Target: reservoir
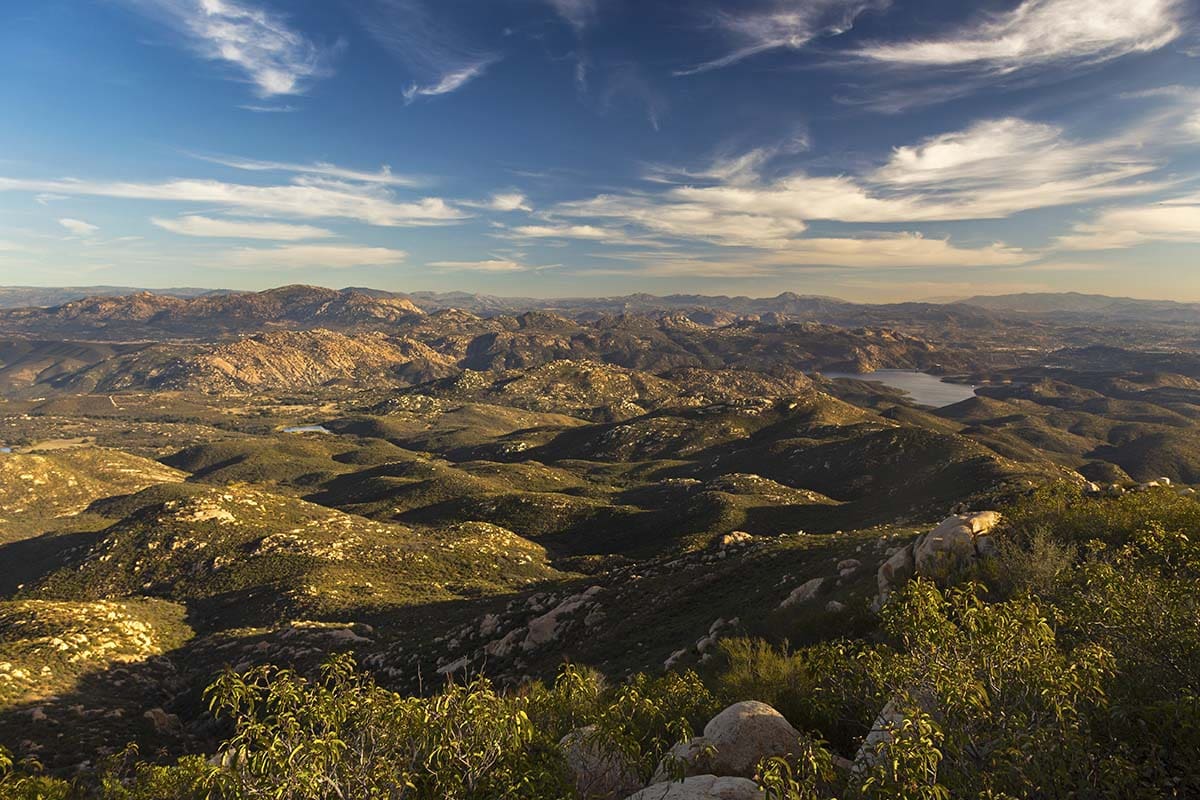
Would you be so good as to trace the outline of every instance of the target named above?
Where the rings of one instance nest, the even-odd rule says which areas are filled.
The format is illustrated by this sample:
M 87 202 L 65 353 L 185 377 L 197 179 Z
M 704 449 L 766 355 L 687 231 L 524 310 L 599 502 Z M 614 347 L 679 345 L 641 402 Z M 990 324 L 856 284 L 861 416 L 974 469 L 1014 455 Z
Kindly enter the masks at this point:
M 289 427 L 283 429 L 283 433 L 291 433 L 295 434 L 308 433 L 329 434 L 332 432 L 324 426 L 319 424 L 306 425 Z
M 825 377 L 831 379 L 849 379 L 882 383 L 890 387 L 903 391 L 917 404 L 938 408 L 954 404 L 975 396 L 975 386 L 946 382 L 936 376 L 913 370 L 884 369 L 869 373 L 858 374 L 854 373 L 826 372 L 820 373 Z

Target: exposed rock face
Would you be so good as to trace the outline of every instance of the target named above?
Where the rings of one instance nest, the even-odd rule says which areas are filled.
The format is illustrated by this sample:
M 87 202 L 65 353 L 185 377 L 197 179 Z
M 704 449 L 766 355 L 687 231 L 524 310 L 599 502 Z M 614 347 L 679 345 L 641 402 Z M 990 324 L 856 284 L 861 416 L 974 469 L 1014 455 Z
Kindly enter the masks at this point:
M 579 800 L 618 800 L 638 790 L 642 784 L 634 764 L 623 754 L 596 738 L 596 726 L 589 726 L 568 733 L 560 743 L 568 769 L 573 777 Z
M 755 701 L 743 701 L 726 708 L 706 725 L 703 735 L 673 748 L 671 755 L 683 764 L 685 774 L 706 772 L 727 776 L 753 777 L 760 759 L 794 754 L 801 735 L 782 715 L 769 705 Z M 659 782 L 668 780 L 669 772 L 664 763 L 654 778 Z
M 897 698 L 893 698 L 886 704 L 877 717 L 859 749 L 850 767 L 852 774 L 861 778 L 881 763 L 886 763 L 889 758 L 889 750 L 896 740 L 898 732 L 903 736 L 909 735 L 903 730 L 909 720 Z M 929 696 L 915 700 L 925 711 L 929 711 L 932 703 Z M 931 784 L 936 778 L 936 767 L 929 777 Z
M 880 712 L 855 756 L 852 768 L 855 774 L 864 774 L 873 768 L 882 756 L 881 749 L 894 741 L 893 731 L 903 724 L 905 718 L 894 701 L 889 701 Z
M 627 800 L 762 800 L 766 796 L 752 780 L 736 777 L 719 777 L 711 775 L 701 775 L 688 778 L 682 781 L 668 784 L 657 784 L 631 795 Z
M 879 592 L 876 604 L 880 605 L 887 600 L 893 590 L 913 577 L 915 570 L 915 566 L 912 546 L 908 545 L 900 549 L 881 565 L 877 574 L 877 583 Z
M 996 510 L 953 515 L 947 518 L 933 530 L 919 537 L 911 544 L 894 553 L 880 568 L 877 575 L 879 593 L 874 606 L 879 608 L 897 588 L 914 575 L 944 582 L 952 575 L 980 559 L 994 555 L 996 547 L 991 533 L 1002 517 Z
M 923 577 L 938 578 L 948 574 L 981 556 L 993 546 L 989 534 L 1001 517 L 995 510 L 949 517 L 936 528 L 922 537 L 915 543 L 913 552 L 916 573 Z
M 781 602 L 779 608 L 783 609 L 806 603 L 815 598 L 824 584 L 826 580 L 825 578 L 813 578 L 793 590 L 785 600 Z
M 734 531 L 727 534 L 721 535 L 715 542 L 717 549 L 724 550 L 733 547 L 739 547 L 749 544 L 754 541 L 753 535 L 743 531 Z

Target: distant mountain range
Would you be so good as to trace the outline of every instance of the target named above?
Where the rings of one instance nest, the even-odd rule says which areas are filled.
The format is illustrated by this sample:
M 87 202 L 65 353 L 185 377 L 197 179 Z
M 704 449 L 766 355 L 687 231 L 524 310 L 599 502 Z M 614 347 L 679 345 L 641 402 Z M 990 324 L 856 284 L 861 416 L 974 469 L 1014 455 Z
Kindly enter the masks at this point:
M 856 303 L 834 297 L 786 292 L 767 298 L 681 294 L 660 296 L 641 293 L 608 297 L 548 298 L 509 297 L 461 292 L 393 292 L 357 286 L 338 290 L 307 286 L 287 286 L 258 293 L 183 287 L 149 290 L 126 287 L 99 286 L 95 287 L 0 287 L 0 328 L 25 327 L 67 318 L 87 328 L 92 321 L 104 328 L 119 322 L 150 323 L 170 321 L 169 328 L 215 320 L 219 326 L 237 329 L 259 323 L 311 322 L 339 327 L 390 319 L 404 313 L 432 312 L 453 308 L 486 317 L 544 311 L 584 321 L 625 314 L 658 315 L 684 313 L 697 324 L 722 325 L 750 317 L 804 319 L 849 327 L 917 323 L 983 328 L 996 322 L 997 315 L 1046 318 L 1056 321 L 1187 323 L 1200 321 L 1200 303 L 1147 300 L 1070 292 L 978 296 L 952 301 L 878 304 Z M 233 321 L 228 327 L 220 321 L 227 316 Z
M 159 295 L 175 297 L 193 297 L 211 293 L 223 293 L 225 291 L 186 287 L 149 290 L 142 288 L 111 286 L 61 287 L 0 286 L 0 308 L 50 307 L 89 297 L 112 297 L 143 293 L 149 291 Z
M 1041 314 L 1097 315 L 1107 318 L 1123 318 L 1133 320 L 1150 320 L 1159 322 L 1178 321 L 1193 321 L 1200 318 L 1200 303 L 1185 303 L 1163 300 L 1150 300 L 1068 292 L 1064 293 L 1030 293 L 971 297 L 959 302 L 996 311 Z

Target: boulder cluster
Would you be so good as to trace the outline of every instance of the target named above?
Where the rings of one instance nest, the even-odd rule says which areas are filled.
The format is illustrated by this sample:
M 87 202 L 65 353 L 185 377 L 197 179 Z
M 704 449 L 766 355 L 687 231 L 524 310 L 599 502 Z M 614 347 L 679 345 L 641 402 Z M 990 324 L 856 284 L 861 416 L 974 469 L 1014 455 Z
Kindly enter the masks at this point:
M 796 758 L 803 737 L 781 714 L 769 705 L 755 701 L 743 701 L 728 707 L 710 720 L 701 735 L 678 745 L 664 758 L 647 786 L 639 777 L 636 766 L 628 757 L 607 746 L 594 728 L 584 728 L 568 734 L 560 743 L 580 797 L 587 800 L 760 800 L 765 796 L 753 779 L 760 761 L 769 758 Z
M 992 533 L 1002 517 L 995 510 L 951 515 L 931 531 L 919 537 L 911 543 L 894 551 L 880 567 L 877 574 L 878 594 L 874 607 L 879 608 L 900 585 L 917 575 L 942 583 L 979 560 L 995 555 L 996 547 Z

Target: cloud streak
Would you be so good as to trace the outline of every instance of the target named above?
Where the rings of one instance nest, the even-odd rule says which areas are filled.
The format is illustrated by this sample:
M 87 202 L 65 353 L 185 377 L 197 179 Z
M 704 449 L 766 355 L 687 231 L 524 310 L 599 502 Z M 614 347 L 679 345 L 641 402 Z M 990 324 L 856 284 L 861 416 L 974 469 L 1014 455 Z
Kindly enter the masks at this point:
M 546 266 L 531 266 L 509 259 L 489 259 L 477 261 L 441 261 L 429 262 L 427 266 L 442 270 L 453 271 L 463 271 L 485 273 L 511 273 L 535 271 L 550 268 Z
M 797 240 L 786 249 L 732 260 L 677 253 L 638 253 L 640 273 L 656 277 L 714 277 L 735 278 L 781 276 L 800 268 L 807 269 L 830 267 L 858 269 L 898 269 L 952 267 L 1011 267 L 1024 265 L 1038 258 L 1037 254 L 997 242 L 983 247 L 960 247 L 945 239 L 927 238 L 916 232 L 867 233 L 857 237 L 816 237 Z
M 134 7 L 162 20 L 185 36 L 192 48 L 204 58 L 232 65 L 243 73 L 260 97 L 302 94 L 307 82 L 328 72 L 328 53 L 289 25 L 285 19 L 242 0 L 128 0 Z
M 176 234 L 194 237 L 256 239 L 284 241 L 292 241 L 330 237 L 334 235 L 331 231 L 318 227 L 271 222 L 216 219 L 199 215 L 187 215 L 175 219 L 151 218 L 152 225 Z
M 199 179 L 182 179 L 156 183 L 87 181 L 71 179 L 45 180 L 0 178 L 0 191 L 50 192 L 72 196 L 92 196 L 118 199 L 202 204 L 234 209 L 244 213 L 268 217 L 278 216 L 306 219 L 341 218 L 384 227 L 426 226 L 454 224 L 470 216 L 441 198 L 431 197 L 412 202 L 399 202 L 384 188 L 340 181 L 303 178 L 289 185 L 260 186 Z
M 1200 195 L 1141 206 L 1111 208 L 1098 213 L 1090 222 L 1077 224 L 1071 233 L 1057 239 L 1056 247 L 1067 250 L 1092 251 L 1124 249 L 1153 242 L 1200 244 Z
M 500 59 L 497 54 L 469 45 L 461 39 L 459 34 L 433 17 L 429 8 L 417 0 L 363 0 L 354 6 L 362 25 L 374 39 L 407 67 L 412 79 L 402 91 L 403 100 L 410 103 L 421 97 L 434 97 L 452 93 L 485 74 L 489 67 Z
M 60 218 L 57 223 L 76 237 L 86 237 L 91 235 L 98 231 L 100 227 L 81 220 L 70 218 Z
M 324 162 L 316 162 L 309 164 L 215 156 L 193 155 L 196 159 L 244 171 L 257 172 L 280 172 L 350 181 L 362 183 L 412 188 L 419 188 L 427 183 L 422 179 L 414 176 L 394 174 L 389 166 L 385 165 L 375 172 L 347 168 Z
M 558 14 L 564 20 L 577 31 L 581 31 L 595 22 L 598 10 L 598 0 L 545 0 Z
M 679 77 L 728 67 L 765 52 L 784 49 L 799 50 L 818 37 L 839 35 L 851 29 L 856 19 L 870 9 L 886 8 L 891 0 L 772 0 L 756 9 L 733 12 L 717 12 L 712 25 L 734 44 L 733 49 L 723 56 L 674 72 Z
M 456 91 L 471 81 L 483 75 L 495 59 L 485 59 L 450 71 L 443 74 L 434 82 L 426 85 L 411 84 L 402 92 L 406 102 L 411 102 L 420 97 L 431 97 L 448 94 Z
M 227 253 L 220 263 L 227 268 L 238 269 L 293 270 L 300 269 L 345 269 L 368 266 L 385 266 L 403 262 L 408 257 L 406 252 L 389 248 L 354 245 L 286 245 L 273 248 L 240 248 Z
M 1107 0 L 1100 4 L 1088 0 L 1025 0 L 1010 12 L 982 17 L 960 30 L 940 38 L 868 45 L 856 52 L 859 56 L 873 61 L 917 67 L 976 67 L 1003 74 L 1027 68 L 1070 62 L 1102 62 L 1135 53 L 1160 49 L 1179 37 L 1183 31 L 1185 0 Z
M 867 223 L 912 223 L 1005 218 L 1027 210 L 1138 195 L 1164 188 L 1166 184 L 1145 179 L 1161 165 L 1138 147 L 1134 137 L 1120 137 L 1088 142 L 1073 141 L 1058 127 L 1011 118 L 983 121 L 963 130 L 932 137 L 915 144 L 894 149 L 885 164 L 857 175 L 816 176 L 799 170 L 768 179 L 761 175 L 771 155 L 756 151 L 687 174 L 704 177 L 692 185 L 672 185 L 663 191 L 610 194 L 559 204 L 545 211 L 548 231 L 574 226 L 586 232 L 633 229 L 655 237 L 718 245 L 790 251 L 801 246 L 812 222 Z M 929 242 L 917 246 L 929 251 Z

